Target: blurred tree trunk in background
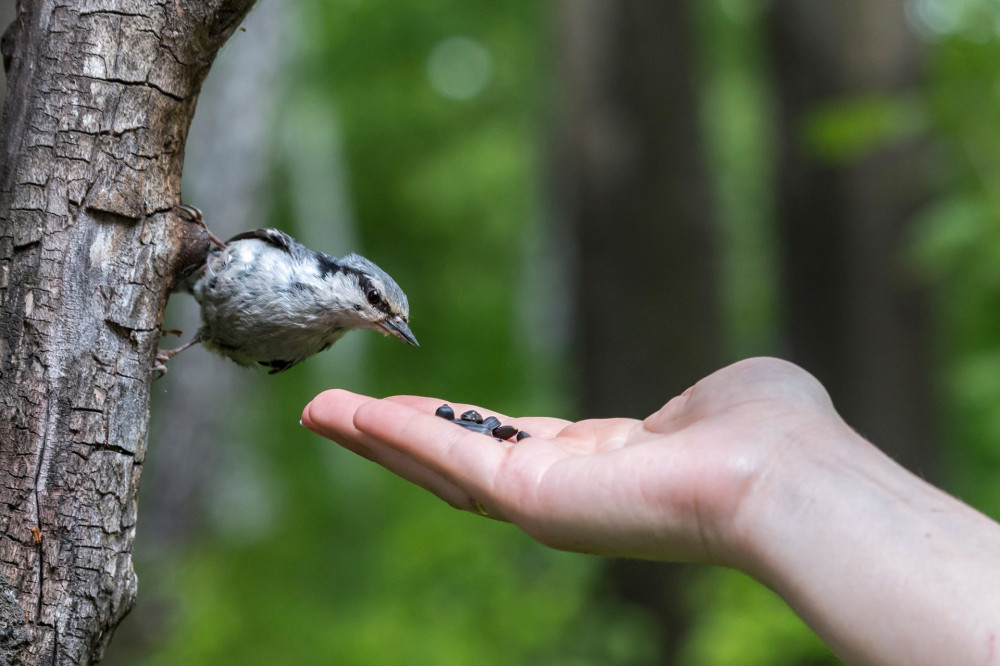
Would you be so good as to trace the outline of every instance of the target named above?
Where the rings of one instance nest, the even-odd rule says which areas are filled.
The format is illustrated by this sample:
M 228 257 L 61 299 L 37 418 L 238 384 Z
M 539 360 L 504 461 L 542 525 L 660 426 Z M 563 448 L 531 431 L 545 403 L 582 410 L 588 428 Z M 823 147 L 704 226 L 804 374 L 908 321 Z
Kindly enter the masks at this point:
M 902 262 L 901 249 L 912 218 L 926 198 L 927 147 L 902 132 L 907 121 L 907 103 L 916 100 L 922 80 L 922 47 L 905 18 L 904 0 L 823 2 L 775 1 L 770 19 L 773 61 L 779 96 L 780 129 L 778 212 L 783 268 L 784 321 L 790 358 L 818 376 L 831 393 L 839 411 L 852 426 L 909 467 L 930 477 L 936 477 L 927 302 Z M 826 110 L 839 112 L 839 126 L 823 125 Z M 839 142 L 842 150 L 831 153 L 823 137 Z
M 582 411 L 586 417 L 617 416 L 644 417 L 718 365 L 721 357 L 712 205 L 699 132 L 694 42 L 689 3 L 654 0 L 564 0 L 559 3 L 559 81 L 562 87 L 556 160 L 558 210 L 574 248 L 576 364 Z M 632 561 L 610 561 L 605 581 L 613 595 L 650 610 L 660 627 L 662 658 L 670 664 L 686 627 L 677 594 L 685 569 Z
M 181 269 L 204 254 L 208 241 L 171 212 L 179 200 L 185 139 L 199 89 L 215 55 L 254 0 L 191 0 L 155 5 L 137 0 L 106 0 L 83 7 L 51 0 L 22 0 L 1 44 L 8 83 L 0 148 L 0 488 L 0 624 L 0 664 L 88 664 L 100 660 L 117 624 L 132 606 L 137 588 L 132 562 L 138 483 L 145 452 L 151 373 L 163 311 L 173 279 Z

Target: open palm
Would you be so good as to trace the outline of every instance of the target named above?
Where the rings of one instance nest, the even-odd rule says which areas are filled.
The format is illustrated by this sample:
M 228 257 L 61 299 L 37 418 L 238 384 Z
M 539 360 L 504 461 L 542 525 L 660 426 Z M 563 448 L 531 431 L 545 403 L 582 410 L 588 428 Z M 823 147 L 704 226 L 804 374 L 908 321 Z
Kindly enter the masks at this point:
M 813 430 L 819 431 L 838 419 L 821 385 L 798 367 L 773 359 L 751 359 L 715 372 L 644 420 L 600 419 L 573 422 L 552 418 L 496 416 L 533 436 L 517 443 L 503 442 L 460 428 L 432 414 L 443 400 L 402 395 L 381 401 L 336 389 L 319 395 L 303 412 L 304 425 L 429 490 L 456 507 L 483 512 L 492 517 L 513 522 L 542 543 L 565 550 L 645 558 L 732 563 L 731 539 L 737 537 L 740 504 L 755 490 L 772 460 Z M 496 413 L 475 406 L 483 414 Z

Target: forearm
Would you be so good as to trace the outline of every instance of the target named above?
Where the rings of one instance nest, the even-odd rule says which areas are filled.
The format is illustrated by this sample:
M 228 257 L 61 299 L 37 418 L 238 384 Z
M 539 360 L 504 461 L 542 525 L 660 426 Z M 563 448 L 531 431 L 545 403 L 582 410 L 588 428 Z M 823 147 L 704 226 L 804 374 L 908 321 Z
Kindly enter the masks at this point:
M 843 432 L 837 445 L 797 451 L 806 461 L 803 465 L 781 468 L 763 481 L 748 500 L 744 568 L 775 589 L 832 648 L 851 664 L 1000 664 L 1000 525 L 909 473 L 859 437 Z

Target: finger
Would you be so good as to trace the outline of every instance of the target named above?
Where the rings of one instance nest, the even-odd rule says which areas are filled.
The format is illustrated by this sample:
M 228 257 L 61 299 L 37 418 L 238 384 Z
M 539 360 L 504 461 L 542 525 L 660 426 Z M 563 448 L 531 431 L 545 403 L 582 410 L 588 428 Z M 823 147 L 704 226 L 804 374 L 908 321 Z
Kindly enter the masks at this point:
M 477 507 L 474 500 L 466 490 L 402 452 L 394 449 L 379 442 L 372 442 L 371 447 L 374 452 L 373 461 L 400 477 L 432 493 L 453 507 L 462 510 L 475 512 Z
M 405 454 L 465 490 L 473 497 L 482 498 L 490 495 L 494 479 L 506 455 L 506 449 L 490 437 L 468 431 L 438 417 L 419 411 L 397 401 L 381 400 L 366 403 L 360 406 L 354 417 L 354 424 L 359 430 Z
M 304 409 L 301 418 L 302 425 L 315 433 L 332 440 L 344 447 L 371 460 L 372 454 L 363 442 L 364 436 L 353 424 L 354 414 L 359 406 L 374 399 L 366 396 L 339 389 L 332 389 L 324 392 L 315 397 Z
M 646 418 L 644 422 L 650 430 L 660 433 L 666 433 L 681 430 L 692 422 L 693 412 L 689 409 L 690 395 L 695 387 L 691 387 L 681 394 L 671 399 L 658 410 Z
M 303 412 L 302 423 L 305 427 L 386 468 L 390 471 L 433 493 L 454 507 L 473 512 L 477 508 L 466 492 L 439 474 L 429 469 L 412 458 L 359 431 L 353 424 L 354 413 L 360 405 L 374 401 L 373 398 L 337 389 L 322 393 L 307 405 Z

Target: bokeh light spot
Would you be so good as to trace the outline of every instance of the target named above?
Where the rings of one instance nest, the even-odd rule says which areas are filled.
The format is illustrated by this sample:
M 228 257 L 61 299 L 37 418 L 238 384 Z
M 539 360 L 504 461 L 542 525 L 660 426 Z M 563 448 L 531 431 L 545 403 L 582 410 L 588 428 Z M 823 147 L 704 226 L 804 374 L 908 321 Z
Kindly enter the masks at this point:
M 481 42 L 464 36 L 454 36 L 441 41 L 432 49 L 427 62 L 427 73 L 429 81 L 434 90 L 444 97 L 456 100 L 465 100 L 473 98 L 484 90 L 492 78 L 492 60 L 489 52 Z

